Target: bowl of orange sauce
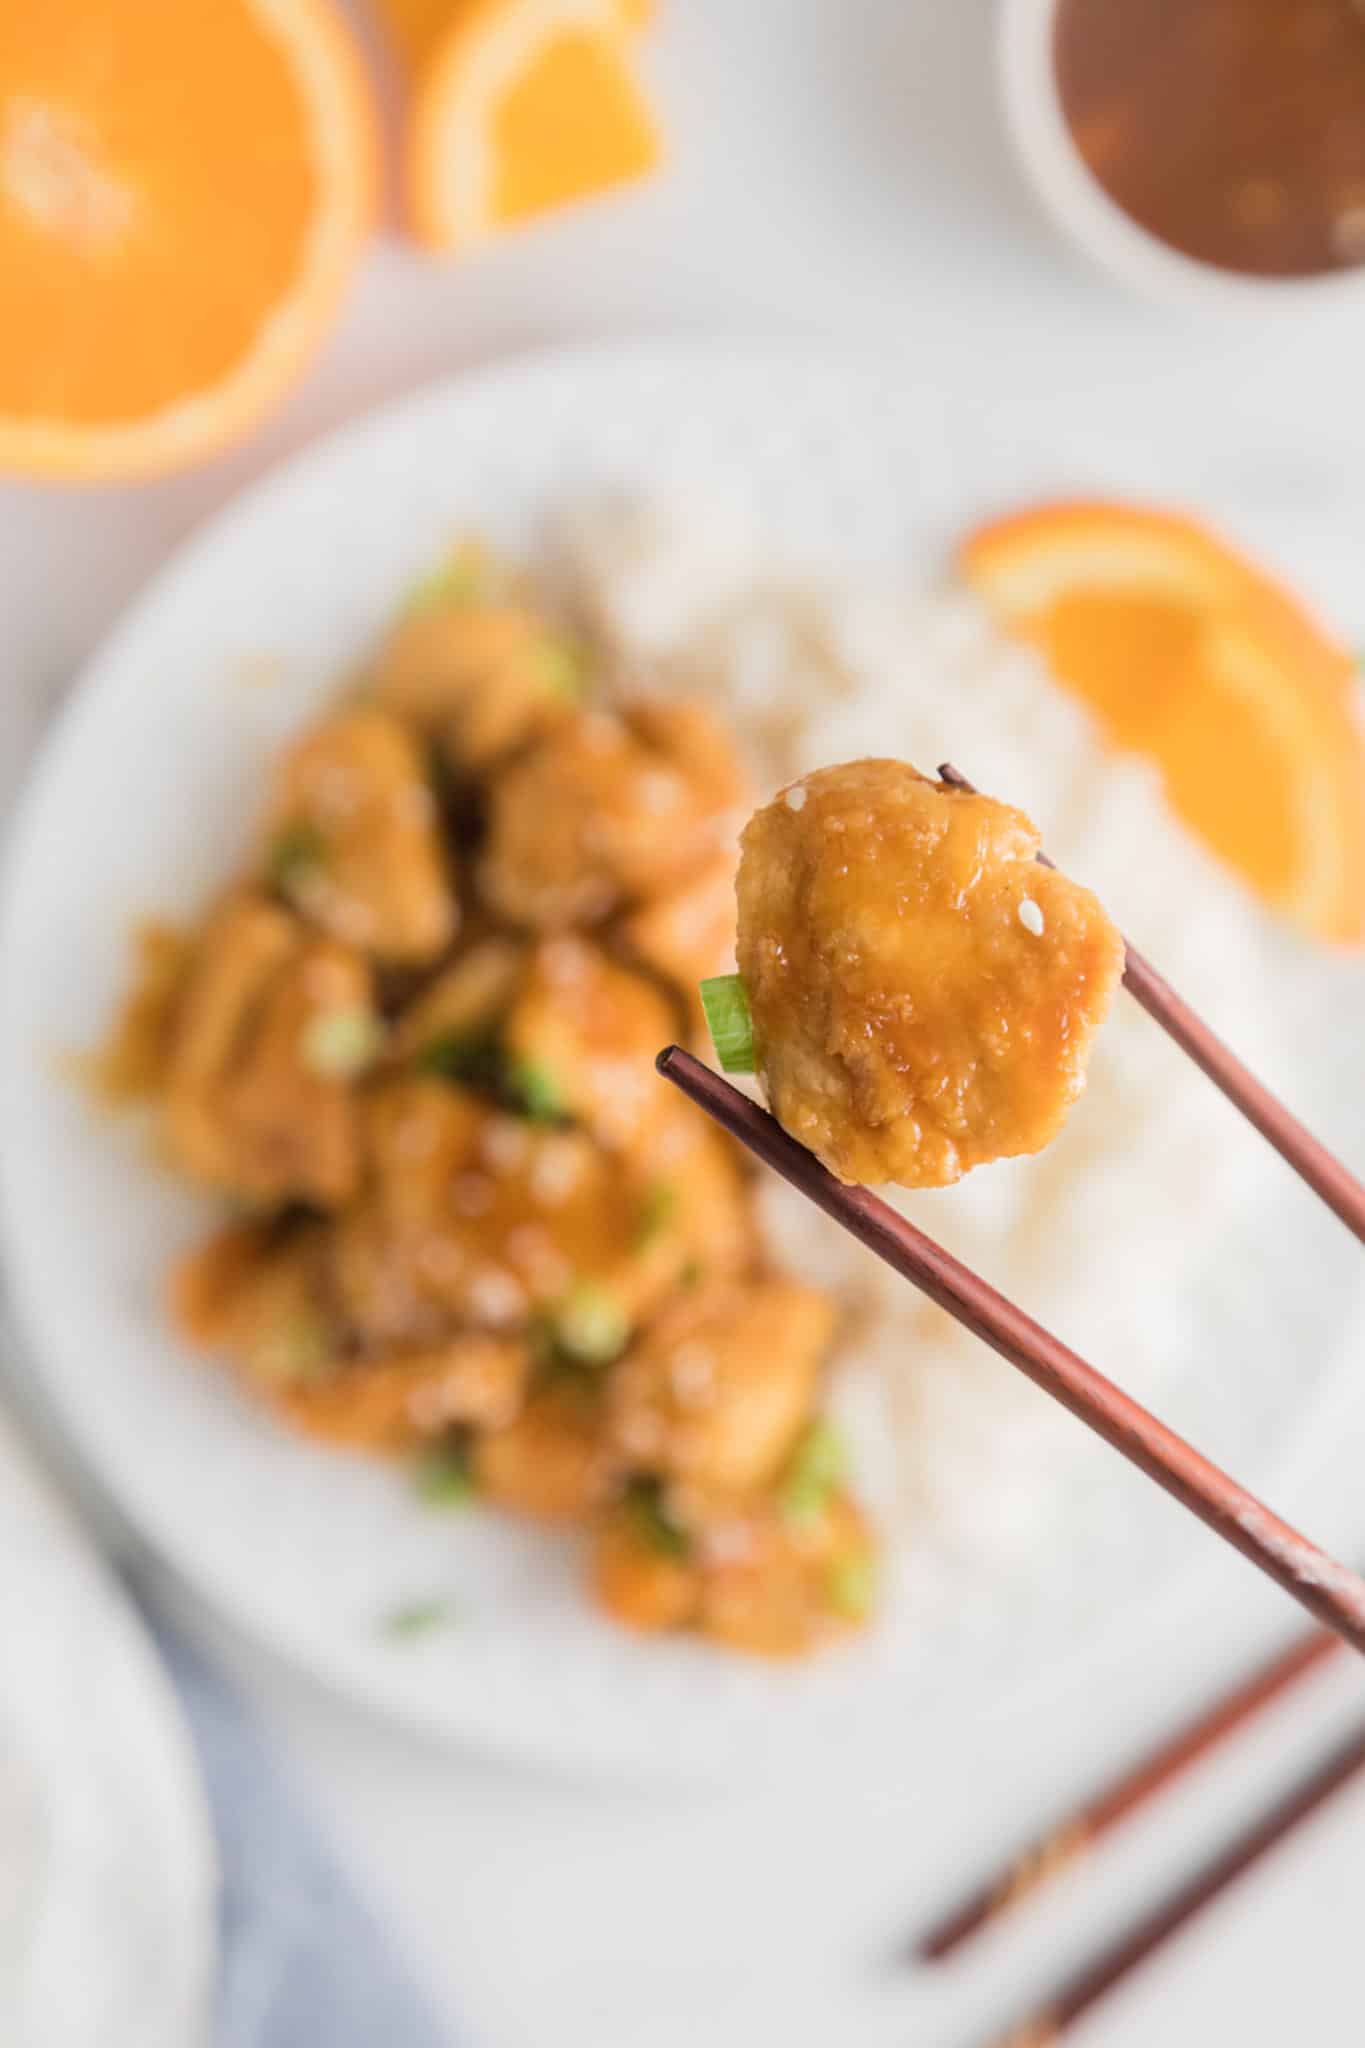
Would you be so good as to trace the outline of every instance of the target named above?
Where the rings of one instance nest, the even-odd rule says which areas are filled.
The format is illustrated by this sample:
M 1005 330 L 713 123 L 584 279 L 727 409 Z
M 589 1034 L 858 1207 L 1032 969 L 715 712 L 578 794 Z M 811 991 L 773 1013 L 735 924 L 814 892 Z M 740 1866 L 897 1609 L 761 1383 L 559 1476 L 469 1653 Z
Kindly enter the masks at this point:
M 1011 133 L 1034 185 L 1053 217 L 1101 268 L 1146 295 L 1189 304 L 1291 304 L 1352 296 L 1365 305 L 1365 0 L 1003 0 L 1000 47 L 1002 86 Z

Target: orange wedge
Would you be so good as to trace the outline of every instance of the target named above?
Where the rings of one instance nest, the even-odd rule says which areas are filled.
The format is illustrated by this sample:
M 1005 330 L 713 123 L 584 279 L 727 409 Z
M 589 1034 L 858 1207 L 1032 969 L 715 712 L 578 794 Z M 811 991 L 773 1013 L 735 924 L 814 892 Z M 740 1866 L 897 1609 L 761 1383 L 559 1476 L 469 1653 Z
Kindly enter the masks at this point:
M 347 33 L 323 0 L 68 0 L 56 5 L 0 5 L 0 466 L 36 475 L 90 480 L 157 473 L 238 437 L 282 392 L 326 333 L 372 215 L 376 158 L 365 79 Z
M 639 0 L 459 0 L 437 47 L 418 78 L 406 153 L 407 208 L 416 234 L 436 248 L 455 251 L 562 206 L 638 179 L 656 166 L 660 153 L 658 130 L 631 73 L 632 27 L 640 15 Z
M 1146 754 L 1158 764 L 1171 805 L 1197 835 L 1267 902 L 1318 937 L 1346 942 L 1365 938 L 1365 748 L 1353 705 L 1353 661 L 1293 595 L 1246 557 L 1195 521 L 1175 514 L 1112 503 L 1044 504 L 979 528 L 960 546 L 959 567 L 1002 625 L 1040 648 L 1056 677 L 1091 708 L 1111 743 Z

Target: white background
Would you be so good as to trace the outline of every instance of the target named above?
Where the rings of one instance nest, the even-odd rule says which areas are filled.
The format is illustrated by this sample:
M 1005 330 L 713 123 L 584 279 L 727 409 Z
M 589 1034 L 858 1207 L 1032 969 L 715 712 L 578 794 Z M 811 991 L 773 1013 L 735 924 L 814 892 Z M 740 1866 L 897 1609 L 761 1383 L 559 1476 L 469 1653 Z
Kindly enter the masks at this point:
M 1365 529 L 1344 522 L 1365 500 L 1365 308 L 1256 324 L 1194 325 L 1131 303 L 1079 266 L 1036 212 L 1009 156 L 993 93 L 991 0 L 664 0 L 646 58 L 673 142 L 670 172 L 638 196 L 584 212 L 445 271 L 387 239 L 370 253 L 333 344 L 285 412 L 233 456 L 172 482 L 120 492 L 0 488 L 0 560 L 6 679 L 0 710 L 0 764 L 11 781 L 42 718 L 122 606 L 182 535 L 270 462 L 356 411 L 434 374 L 561 338 L 666 331 L 816 337 L 893 356 L 906 376 L 963 400 L 986 389 L 1045 411 L 1060 398 L 1187 453 L 1207 439 L 1294 495 L 1340 496 L 1343 546 L 1362 560 L 1360 615 L 1342 622 L 1365 643 Z M 655 1794 L 561 1782 L 438 1752 L 363 1717 L 198 1617 L 291 1752 L 341 1848 L 462 2041 L 497 2047 L 671 2048 L 673 2042 L 970 2048 L 1320 1751 L 1328 1729 L 1365 1710 L 1365 1684 L 1344 1667 L 1140 1828 L 1084 1880 L 951 1974 L 914 1973 L 903 1957 L 914 1924 L 1030 1824 L 1042 1819 L 1295 1621 L 1274 1595 L 1233 1566 L 1208 1604 L 1125 1646 L 1081 1697 L 1046 1692 L 1010 1720 L 967 1729 L 951 1758 L 922 1754 L 909 1731 L 901 1769 L 872 1781 L 851 1756 L 766 1794 Z M 1365 1821 L 1365 1785 L 1201 1922 L 1084 2033 L 1096 2046 L 1358 2042 L 1357 1920 Z M 1315 1505 L 1314 1529 L 1365 1535 L 1344 1422 Z

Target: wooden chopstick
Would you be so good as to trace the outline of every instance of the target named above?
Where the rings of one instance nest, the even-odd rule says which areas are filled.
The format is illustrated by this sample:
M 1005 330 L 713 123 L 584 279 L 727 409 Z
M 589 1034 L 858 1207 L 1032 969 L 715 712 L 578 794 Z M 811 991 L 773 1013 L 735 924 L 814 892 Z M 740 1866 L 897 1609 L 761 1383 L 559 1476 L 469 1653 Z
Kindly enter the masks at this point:
M 1365 1242 L 1365 1185 L 1334 1155 L 1249 1071 L 1138 950 L 1125 939 L 1126 961 L 1124 984 L 1133 997 L 1360 1241 Z M 942 763 L 938 771 L 941 781 L 970 794 L 975 788 L 951 763 Z M 1045 866 L 1054 866 L 1044 853 L 1037 857 Z
M 1010 1301 L 867 1189 L 844 1185 L 767 1113 L 680 1047 L 672 1045 L 658 1056 L 658 1070 L 801 1193 L 1082 1421 L 1357 1650 L 1365 1651 L 1365 1581 L 1318 1548 Z
M 1340 1743 L 1327 1760 L 1153 1910 L 1127 1934 L 1069 1980 L 1026 2019 L 992 2041 L 991 2048 L 1044 2048 L 1061 2040 L 1073 2024 L 1122 1983 L 1158 1949 L 1272 1849 L 1365 1769 L 1365 1731 L 1363 1727 Z
M 1325 1631 L 1313 1631 L 1298 1638 L 1110 1781 L 1072 1813 L 1025 1847 L 971 1894 L 934 1923 L 915 1943 L 915 1954 L 923 1961 L 943 1961 L 1066 1871 L 1087 1858 L 1106 1837 L 1240 1729 L 1343 1648 L 1340 1637 Z

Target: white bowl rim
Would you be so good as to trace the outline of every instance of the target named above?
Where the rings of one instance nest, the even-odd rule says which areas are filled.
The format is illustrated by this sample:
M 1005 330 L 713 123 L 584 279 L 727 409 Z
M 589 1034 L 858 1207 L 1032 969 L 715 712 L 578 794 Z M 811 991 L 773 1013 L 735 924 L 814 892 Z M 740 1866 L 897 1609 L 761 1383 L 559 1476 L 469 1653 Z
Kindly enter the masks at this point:
M 1076 246 L 1112 278 L 1151 300 L 1193 308 L 1271 312 L 1356 299 L 1365 304 L 1365 265 L 1303 277 L 1260 277 L 1224 269 L 1182 253 L 1137 224 L 1104 190 L 1078 151 L 1060 105 L 1052 53 L 1054 23 L 1061 0 L 1001 0 L 997 46 L 1000 89 L 1011 139 L 1034 188 L 1047 211 Z

